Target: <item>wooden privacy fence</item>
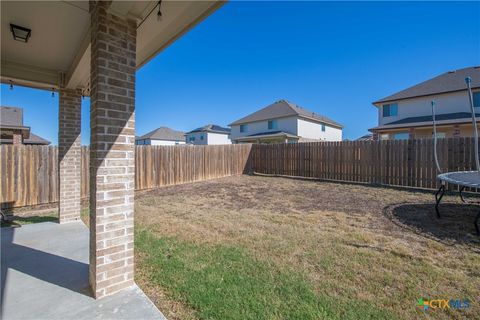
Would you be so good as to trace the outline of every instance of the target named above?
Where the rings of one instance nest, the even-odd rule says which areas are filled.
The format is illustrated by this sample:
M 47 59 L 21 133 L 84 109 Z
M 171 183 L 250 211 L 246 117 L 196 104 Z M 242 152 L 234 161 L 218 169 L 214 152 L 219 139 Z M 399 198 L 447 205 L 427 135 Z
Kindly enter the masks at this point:
M 291 144 L 232 145 L 222 146 L 136 146 L 136 172 L 135 181 L 137 190 L 143 190 L 252 172 L 267 174 L 304 177 L 350 182 L 356 182 L 429 189 L 438 188 L 433 153 L 433 139 L 386 141 L 322 142 Z M 3 207 L 17 207 L 58 202 L 58 170 L 57 165 L 58 153 L 56 147 L 40 146 L 23 146 L 1 145 L 0 150 L 0 166 L 1 170 L 0 199 Z M 438 153 L 441 167 L 445 171 L 474 170 L 474 138 L 451 138 L 438 140 Z M 89 188 L 89 152 L 88 147 L 82 147 L 82 181 L 81 194 L 83 198 L 88 198 Z
M 173 185 L 185 183 L 243 174 L 245 172 L 251 149 L 251 144 L 240 144 L 236 145 L 187 146 L 136 146 L 136 169 L 135 183 L 137 190 L 151 189 L 169 185 Z
M 252 149 L 251 163 L 252 169 L 256 173 L 314 178 L 350 182 L 354 182 L 431 189 L 438 188 L 436 177 L 437 173 L 434 159 L 432 139 L 419 139 L 417 140 L 361 141 L 343 142 L 322 142 L 291 144 L 254 145 Z M 439 139 L 437 147 L 440 165 L 443 171 L 474 170 L 474 138 L 459 138 Z
M 165 186 L 242 174 L 246 170 L 251 148 L 250 144 L 243 145 L 207 146 L 136 146 L 136 172 L 135 179 L 137 191 Z M 53 203 L 58 201 L 58 147 L 46 146 L 24 146 L 0 145 L 0 166 L 1 170 L 0 201 L 3 208 Z M 89 147 L 82 147 L 81 158 L 81 198 L 89 198 Z
M 6 208 L 13 207 L 54 202 L 58 200 L 58 150 L 56 147 L 42 146 L 24 146 L 0 145 L 0 165 L 1 175 L 0 192 L 1 196 L 0 200 L 2 208 Z

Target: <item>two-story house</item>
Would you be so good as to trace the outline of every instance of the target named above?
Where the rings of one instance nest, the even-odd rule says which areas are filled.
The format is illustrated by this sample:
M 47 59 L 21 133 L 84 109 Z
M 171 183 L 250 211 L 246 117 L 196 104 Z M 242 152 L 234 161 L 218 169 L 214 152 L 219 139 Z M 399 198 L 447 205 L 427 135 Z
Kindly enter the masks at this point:
M 307 110 L 285 100 L 281 100 L 253 113 L 230 124 L 231 129 L 231 133 L 230 137 L 233 143 L 275 143 L 298 142 L 325 141 L 342 141 L 342 125 L 326 117 Z
M 370 129 L 374 136 L 374 140 L 429 138 L 433 137 L 433 120 L 431 106 L 431 101 L 435 100 L 436 109 L 437 137 L 448 137 L 473 136 L 470 106 L 465 80 L 466 76 L 472 78 L 473 99 L 477 118 L 480 122 L 480 83 L 480 67 L 476 66 L 447 72 L 431 79 L 374 102 L 373 105 L 378 108 L 378 126 Z
M 209 124 L 186 133 L 186 141 L 188 144 L 201 145 L 220 145 L 231 144 L 231 141 L 229 137 L 231 130 L 214 124 Z
M 0 108 L 0 144 L 29 145 L 49 145 L 51 142 L 37 135 L 33 134 L 28 126 L 24 126 L 23 119 L 23 108 L 2 106 Z

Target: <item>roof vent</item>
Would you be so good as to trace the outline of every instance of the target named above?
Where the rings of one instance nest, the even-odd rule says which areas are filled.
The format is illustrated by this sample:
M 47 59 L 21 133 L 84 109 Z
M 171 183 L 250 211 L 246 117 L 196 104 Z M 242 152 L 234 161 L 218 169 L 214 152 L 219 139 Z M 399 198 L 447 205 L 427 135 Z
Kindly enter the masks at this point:
M 448 72 L 449 74 L 457 72 L 455 71 L 457 70 L 453 70 Z

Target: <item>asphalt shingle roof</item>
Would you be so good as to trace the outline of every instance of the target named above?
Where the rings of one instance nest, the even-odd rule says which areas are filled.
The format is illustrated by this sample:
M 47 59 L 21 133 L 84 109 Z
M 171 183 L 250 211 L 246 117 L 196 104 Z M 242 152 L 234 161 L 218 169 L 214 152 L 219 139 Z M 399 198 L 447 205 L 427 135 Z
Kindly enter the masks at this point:
M 264 108 L 253 113 L 230 124 L 230 126 L 235 125 L 258 121 L 273 119 L 282 117 L 295 116 L 306 118 L 338 127 L 342 128 L 342 125 L 324 116 L 315 113 L 300 107 L 286 100 L 280 100 Z
M 295 135 L 287 132 L 281 131 L 269 131 L 267 132 L 262 132 L 249 135 L 246 137 L 252 137 L 268 135 L 280 135 L 297 136 Z
M 472 114 L 467 112 L 459 112 L 457 113 L 439 114 L 435 116 L 435 120 L 438 121 L 456 120 L 461 119 L 471 120 Z M 427 122 L 433 122 L 433 115 L 425 116 L 412 117 L 406 118 L 389 123 L 386 123 L 385 126 L 390 125 L 408 124 L 412 123 Z M 480 113 L 475 113 L 477 119 L 480 119 Z
M 202 127 L 198 128 L 186 133 L 204 132 L 221 133 L 228 134 L 232 131 L 231 130 L 230 128 L 225 128 L 217 125 L 211 124 L 209 124 Z
M 475 67 L 470 67 L 444 73 L 438 76 L 420 83 L 374 102 L 374 104 L 400 100 L 410 98 L 457 91 L 466 90 L 465 77 L 472 77 L 471 88 L 480 88 L 480 66 Z
M 28 144 L 43 145 L 49 145 L 51 142 L 35 134 L 31 133 L 29 138 L 24 140 L 24 144 Z
M 142 136 L 136 138 L 136 140 L 143 140 L 147 139 L 158 140 L 179 141 L 185 140 L 184 136 L 184 132 L 174 130 L 170 128 L 166 127 L 160 127 Z

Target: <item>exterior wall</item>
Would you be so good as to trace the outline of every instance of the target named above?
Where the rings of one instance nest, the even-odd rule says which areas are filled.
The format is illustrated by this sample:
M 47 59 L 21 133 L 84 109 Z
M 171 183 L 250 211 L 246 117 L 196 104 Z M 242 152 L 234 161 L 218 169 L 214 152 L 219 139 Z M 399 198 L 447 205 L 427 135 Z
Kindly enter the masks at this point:
M 61 90 L 59 102 L 59 129 L 58 142 L 59 146 L 58 150 L 59 194 L 59 222 L 62 223 L 79 220 L 81 208 L 81 142 L 80 138 L 81 128 L 81 92 L 74 90 Z
M 174 145 L 185 144 L 185 141 L 178 141 L 162 140 L 150 139 L 147 139 L 143 140 L 137 140 L 136 143 L 138 145 Z
M 136 35 L 137 25 L 135 21 L 113 15 L 109 11 L 110 1 L 90 1 L 91 28 L 91 61 L 90 76 L 91 97 L 90 120 L 91 131 L 90 158 L 90 252 L 89 274 L 90 283 L 94 297 L 99 298 L 115 293 L 134 284 L 134 227 L 135 145 L 135 82 L 136 60 Z
M 231 144 L 231 141 L 228 134 L 224 134 L 208 132 L 194 132 L 186 135 L 186 141 L 188 144 L 201 145 L 220 145 Z M 195 139 L 194 141 L 190 141 L 190 137 L 194 137 Z
M 389 135 L 388 139 L 393 139 L 393 135 L 396 133 L 412 133 L 411 139 L 412 138 L 418 139 L 423 138 L 433 138 L 433 126 L 428 127 L 414 128 L 406 128 L 391 130 L 382 130 L 377 132 L 380 140 L 382 135 L 387 134 Z M 473 133 L 472 124 L 465 124 L 455 125 L 451 125 L 441 126 L 437 126 L 437 133 L 445 134 L 445 138 L 460 137 L 472 137 Z M 477 122 L 479 127 L 480 131 L 480 122 Z
M 152 139 L 154 140 L 150 140 L 148 144 L 153 145 L 176 145 L 185 144 L 185 141 L 176 141 L 162 140 L 158 140 Z
M 232 131 L 230 137 L 232 141 L 240 137 L 243 137 L 258 133 L 267 132 L 283 131 L 292 134 L 297 135 L 297 128 L 298 126 L 297 117 L 287 117 L 283 118 L 277 118 L 277 128 L 269 130 L 268 127 L 268 120 L 253 122 L 247 124 L 248 128 L 247 127 L 247 132 L 240 132 L 240 125 L 235 125 L 231 126 Z
M 469 99 L 466 91 L 462 91 L 460 92 L 456 92 L 437 95 L 402 100 L 398 101 L 398 112 L 397 116 L 391 117 L 383 117 L 382 111 L 383 113 L 382 103 L 378 108 L 378 124 L 379 126 L 409 117 L 426 116 L 431 116 L 431 100 L 436 100 L 436 114 L 441 114 L 461 112 L 470 112 L 470 108 Z
M 208 144 L 208 140 L 207 133 L 205 132 L 193 132 L 195 133 L 190 133 L 186 134 L 186 142 L 187 144 L 202 145 L 206 145 Z M 196 139 L 194 141 L 190 141 L 190 137 L 191 139 L 192 137 Z M 203 136 L 203 140 L 202 138 Z
M 209 132 L 208 134 L 207 132 L 207 144 L 210 145 L 222 145 L 231 144 L 231 141 L 228 134 L 224 134 L 214 133 Z
M 303 138 L 318 140 L 333 141 L 342 141 L 342 129 L 336 128 L 325 124 L 325 129 L 324 133 L 321 129 L 321 124 L 315 122 L 302 119 L 298 119 L 298 131 L 297 135 Z

